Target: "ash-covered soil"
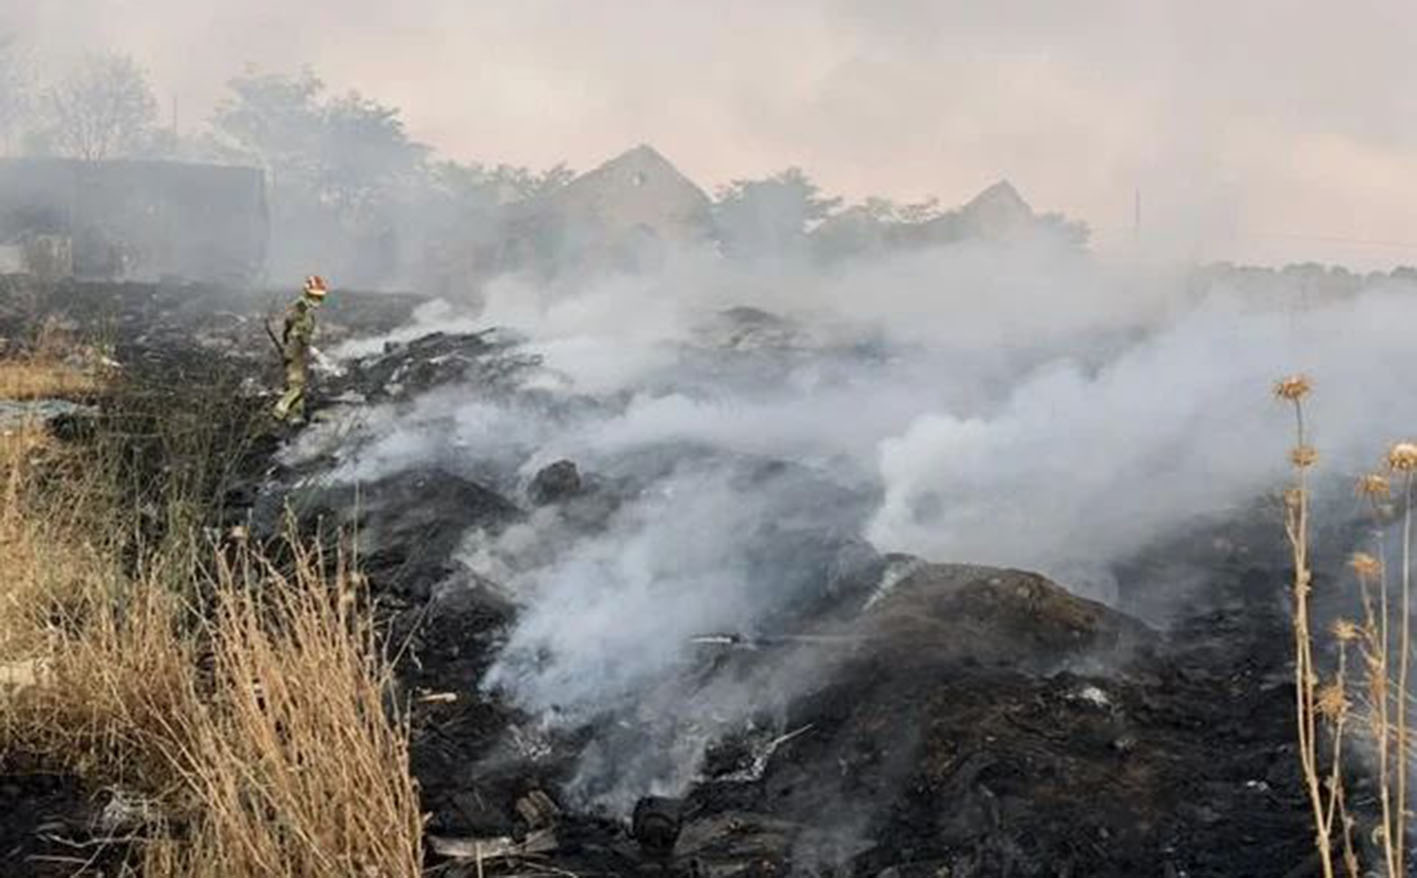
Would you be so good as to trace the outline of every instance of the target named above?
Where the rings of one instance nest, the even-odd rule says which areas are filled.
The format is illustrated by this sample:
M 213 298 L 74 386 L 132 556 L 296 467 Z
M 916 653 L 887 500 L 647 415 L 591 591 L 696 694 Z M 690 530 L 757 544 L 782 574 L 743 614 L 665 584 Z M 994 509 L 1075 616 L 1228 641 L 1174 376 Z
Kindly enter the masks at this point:
M 364 560 L 413 711 L 413 764 L 429 815 L 430 861 L 446 875 L 479 875 L 465 840 L 503 840 L 519 853 L 481 864 L 482 870 L 520 874 L 849 875 L 872 876 L 1265 876 L 1306 874 L 1310 832 L 1291 741 L 1290 638 L 1281 597 L 1285 573 L 1279 523 L 1252 519 L 1181 535 L 1121 569 L 1119 609 L 1082 599 L 1032 573 L 879 555 L 831 527 L 852 498 L 833 495 L 804 520 L 763 536 L 762 563 L 777 571 L 785 558 L 799 559 L 792 601 L 774 608 L 771 629 L 706 636 L 687 646 L 664 696 L 570 724 L 551 724 L 485 681 L 522 609 L 515 592 L 463 563 L 469 533 L 496 536 L 528 522 L 570 540 L 601 527 L 645 487 L 644 476 L 566 466 L 532 483 L 463 448 L 461 466 L 420 465 L 354 483 L 335 478 L 352 453 L 338 431 L 370 403 L 393 405 L 459 381 L 515 396 L 517 376 L 536 362 L 496 335 L 445 335 L 387 347 L 324 383 L 310 436 L 272 435 L 250 445 L 241 480 L 227 489 L 219 527 L 239 521 L 272 533 L 287 502 L 309 522 L 359 524 Z M 184 301 L 190 290 L 72 287 L 0 322 L 1 335 L 48 307 L 85 326 L 103 314 L 129 359 L 223 358 L 267 382 L 273 374 L 248 307 L 226 314 Z M 49 828 L 83 841 L 93 799 L 70 782 L 0 766 L 0 846 L 8 875 L 51 875 Z M 346 335 L 378 333 L 405 321 L 409 303 L 347 297 L 337 324 Z M 647 768 L 689 777 L 677 790 L 645 788 L 629 803 L 595 793 Z M 1184 600 L 1156 610 L 1153 577 L 1177 565 L 1195 574 Z M 746 479 L 789 477 L 815 491 L 812 475 L 785 461 L 749 461 Z M 751 707 L 723 723 L 709 715 L 727 688 Z M 678 765 L 683 753 L 686 739 L 708 739 L 698 764 Z M 542 401 L 546 406 L 595 405 L 592 401 Z
M 122 846 L 115 845 L 107 850 L 93 839 L 101 808 L 93 791 L 87 790 L 74 778 L 49 773 L 11 758 L 15 764 L 0 764 L 0 863 L 5 865 L 4 874 L 36 878 L 64 878 L 78 874 L 100 874 L 103 869 L 116 868 L 122 860 Z

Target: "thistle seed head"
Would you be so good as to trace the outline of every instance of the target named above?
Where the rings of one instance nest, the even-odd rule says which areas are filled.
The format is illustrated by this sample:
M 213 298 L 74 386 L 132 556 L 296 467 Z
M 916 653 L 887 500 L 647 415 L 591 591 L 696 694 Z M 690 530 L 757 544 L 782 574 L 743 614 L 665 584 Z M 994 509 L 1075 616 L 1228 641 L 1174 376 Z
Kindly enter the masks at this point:
M 1355 574 L 1363 581 L 1370 582 L 1377 580 L 1382 573 L 1382 564 L 1377 558 L 1367 552 L 1355 552 L 1350 557 L 1348 564 Z
M 1401 442 L 1393 445 L 1389 450 L 1387 460 L 1389 468 L 1395 471 L 1409 473 L 1417 470 L 1417 443 L 1411 442 Z
M 1371 473 L 1361 477 L 1358 481 L 1355 489 L 1356 495 L 1379 499 L 1391 497 L 1391 486 L 1389 478 L 1379 473 Z
M 1350 620 L 1342 618 L 1338 618 L 1334 623 L 1332 627 L 1332 632 L 1336 639 L 1342 642 L 1349 642 L 1357 640 L 1361 636 L 1361 632 L 1357 624 Z
M 1315 705 L 1319 713 L 1332 720 L 1340 718 L 1347 712 L 1348 702 L 1342 684 L 1335 682 L 1319 689 L 1316 695 Z
M 1278 398 L 1296 402 L 1300 400 L 1310 392 L 1312 385 L 1307 376 L 1301 374 L 1297 374 L 1280 379 L 1274 386 L 1274 393 Z

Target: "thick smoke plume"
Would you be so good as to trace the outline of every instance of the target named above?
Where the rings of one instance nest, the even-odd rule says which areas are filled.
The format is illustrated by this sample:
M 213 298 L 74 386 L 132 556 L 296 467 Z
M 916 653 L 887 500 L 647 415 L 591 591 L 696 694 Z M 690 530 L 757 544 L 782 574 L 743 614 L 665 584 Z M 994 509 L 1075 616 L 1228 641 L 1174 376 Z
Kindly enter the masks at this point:
M 1218 287 L 1192 309 L 1091 371 L 1067 357 L 1045 365 L 1012 388 L 995 411 L 983 417 L 944 412 L 925 413 L 901 434 L 882 442 L 879 459 L 887 496 L 869 531 L 877 545 L 933 555 L 1031 567 L 1065 578 L 1102 574 L 1107 565 L 1194 520 L 1231 513 L 1279 482 L 1287 433 L 1264 392 L 1279 370 L 1297 365 L 1319 376 L 1325 390 L 1313 402 L 1318 441 L 1331 468 L 1350 471 L 1376 465 L 1386 441 L 1406 435 L 1417 407 L 1417 394 L 1399 378 L 1407 337 L 1401 326 L 1417 314 L 1412 284 L 1377 283 L 1353 297 L 1300 311 L 1249 301 L 1244 290 Z
M 523 608 L 487 684 L 557 727 L 615 715 L 639 734 L 599 740 L 584 762 L 574 793 L 621 808 L 649 789 L 674 790 L 692 776 L 697 752 L 720 730 L 748 720 L 811 679 L 803 669 L 776 672 L 771 685 L 692 682 L 694 634 L 788 631 L 795 608 L 823 598 L 850 576 L 880 576 L 877 553 L 906 552 L 934 560 L 1019 566 L 1044 572 L 1089 597 L 1118 600 L 1112 569 L 1160 539 L 1236 512 L 1280 484 L 1289 437 L 1285 412 L 1268 397 L 1279 373 L 1303 367 L 1317 376 L 1316 439 L 1334 473 L 1363 468 L 1417 415 L 1417 393 L 1401 379 L 1417 298 L 1412 283 L 1380 276 L 1318 300 L 1300 294 L 1300 275 L 1127 273 L 1042 241 L 1014 247 L 974 244 L 853 263 L 830 272 L 793 265 L 749 269 L 709 254 L 684 254 L 659 271 L 543 286 L 507 277 L 493 284 L 482 312 L 447 303 L 426 309 L 404 337 L 424 330 L 498 326 L 544 358 L 544 366 L 511 396 L 472 386 L 433 392 L 402 410 L 375 411 L 365 423 L 368 442 L 341 469 L 342 478 L 365 480 L 429 461 L 518 491 L 544 463 L 572 458 L 613 498 L 586 522 L 546 508 L 496 538 L 469 533 L 462 560 L 507 588 Z M 692 703 L 696 721 L 672 720 Z

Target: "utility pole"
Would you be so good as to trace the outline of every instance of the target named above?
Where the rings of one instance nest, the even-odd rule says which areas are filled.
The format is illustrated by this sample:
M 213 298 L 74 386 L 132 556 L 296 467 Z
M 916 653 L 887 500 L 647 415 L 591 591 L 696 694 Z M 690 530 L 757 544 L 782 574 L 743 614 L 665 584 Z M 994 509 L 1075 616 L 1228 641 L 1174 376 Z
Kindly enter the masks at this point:
M 1140 187 L 1135 188 L 1134 197 L 1134 245 L 1139 246 L 1141 233 L 1142 213 L 1142 199 Z

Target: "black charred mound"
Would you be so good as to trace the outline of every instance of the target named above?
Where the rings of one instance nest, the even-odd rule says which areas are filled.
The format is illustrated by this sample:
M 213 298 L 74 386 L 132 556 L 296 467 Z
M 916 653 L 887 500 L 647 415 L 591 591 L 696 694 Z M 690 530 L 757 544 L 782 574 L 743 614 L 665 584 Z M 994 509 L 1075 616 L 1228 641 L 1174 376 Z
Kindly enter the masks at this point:
M 1309 848 L 1288 744 L 1288 685 L 1267 675 L 1277 667 L 1271 647 L 1252 638 L 1254 619 L 1201 618 L 1163 639 L 1119 613 L 1072 596 L 1038 576 L 1012 571 L 929 564 L 912 575 L 844 632 L 866 638 L 849 656 L 821 659 L 833 669 L 828 683 L 793 706 L 788 727 L 806 730 L 777 749 L 757 784 L 705 783 L 690 795 L 703 816 L 685 828 L 679 854 L 709 860 L 711 873 L 742 874 L 769 864 L 774 871 L 848 862 L 851 873 L 993 876 L 1274 875 L 1275 863 L 1300 864 Z M 1259 621 L 1282 645 L 1283 619 Z
M 853 548 L 849 574 L 821 583 L 818 598 L 771 621 L 793 635 L 745 649 L 732 643 L 691 672 L 706 678 L 733 676 L 771 687 L 775 666 L 814 667 L 814 684 L 790 698 L 771 738 L 728 736 L 710 751 L 669 826 L 658 808 L 637 834 L 630 814 L 564 812 L 557 822 L 558 847 L 539 862 L 582 875 L 639 873 L 646 869 L 700 876 L 827 874 L 870 876 L 1270 876 L 1306 862 L 1310 833 L 1292 752 L 1286 620 L 1276 600 L 1255 600 L 1256 579 L 1282 579 L 1242 564 L 1219 563 L 1166 634 L 1031 573 L 958 565 L 934 565 L 787 532 L 773 552 L 804 558 L 803 575 L 828 576 L 807 560 Z M 398 605 L 397 642 L 407 648 L 401 676 L 414 705 L 412 758 L 433 833 L 444 838 L 514 836 L 525 831 L 516 803 L 542 790 L 557 798 L 593 737 L 618 733 L 615 718 L 572 734 L 548 734 L 480 686 L 517 608 L 499 586 L 461 569 L 452 556 L 469 528 L 496 530 L 530 513 L 482 485 L 438 470 L 412 470 L 359 487 L 357 517 L 353 488 L 295 490 L 303 512 L 362 526 L 366 567 L 377 590 Z M 353 386 L 368 398 L 402 396 L 407 387 L 495 375 L 497 349 L 475 336 L 433 336 L 365 360 Z M 566 460 L 532 481 L 526 501 L 531 507 L 566 495 L 595 506 L 596 478 Z M 473 875 L 475 866 L 450 862 L 450 875 Z M 418 366 L 420 350 L 438 362 Z
M 1000 876 L 1275 875 L 1304 863 L 1310 848 L 1289 723 L 1292 692 L 1284 670 L 1285 621 L 1280 613 L 1237 608 L 1199 615 L 1163 635 L 1028 572 L 924 564 L 849 623 L 833 622 L 806 633 L 789 660 L 821 668 L 820 685 L 791 703 L 777 746 L 724 744 L 711 754 L 702 780 L 685 795 L 682 830 L 668 855 L 662 846 L 669 829 L 655 829 L 660 844 L 631 844 L 632 825 L 590 817 L 569 818 L 556 866 L 582 874 L 632 874 L 655 862 L 675 874 L 723 876 L 801 874 Z M 439 833 L 485 835 L 514 831 L 513 802 L 531 789 L 556 789 L 578 742 L 552 742 L 557 752 L 522 762 L 488 759 L 522 719 L 476 695 L 477 662 L 457 650 L 495 644 L 494 619 L 474 590 L 464 592 L 462 610 L 436 599 L 417 677 L 424 686 L 456 666 L 463 702 L 426 711 L 415 759 Z M 748 666 L 787 658 L 769 648 L 733 657 L 719 673 L 746 673 Z M 448 631 L 458 632 L 450 656 Z
M 404 399 L 438 386 L 460 381 L 470 381 L 484 387 L 503 386 L 511 379 L 540 362 L 539 357 L 515 352 L 512 341 L 492 331 L 454 334 L 437 332 L 406 342 L 386 342 L 381 353 L 356 359 L 344 374 L 326 381 L 328 392 L 335 395 L 351 394 L 375 402 Z
M 1254 598 L 1285 575 L 1267 553 L 1262 562 L 1216 565 L 1179 618 L 1162 633 L 1031 573 L 865 556 L 837 584 L 822 583 L 820 602 L 801 608 L 788 637 L 747 648 L 725 644 L 692 673 L 735 676 L 770 687 L 775 666 L 812 667 L 812 682 L 784 698 L 765 687 L 762 700 L 787 703 L 769 735 L 728 735 L 709 751 L 698 780 L 676 801 L 647 799 L 635 827 L 629 814 L 579 813 L 560 800 L 556 849 L 531 861 L 483 865 L 492 874 L 771 876 L 806 874 L 896 878 L 1215 876 L 1303 875 L 1311 834 L 1291 743 L 1292 687 L 1287 663 L 1290 633 L 1278 600 Z M 497 584 L 475 577 L 454 559 L 469 528 L 496 530 L 521 520 L 529 511 L 486 485 L 439 469 L 407 471 L 355 487 L 322 487 L 319 479 L 274 465 L 272 442 L 250 448 L 244 483 L 231 487 L 223 514 L 273 536 L 286 502 L 312 527 L 359 524 L 362 559 L 400 658 L 401 693 L 412 706 L 412 760 L 432 832 L 444 836 L 521 836 L 528 828 L 517 803 L 540 790 L 557 800 L 595 728 L 553 737 L 480 687 L 517 607 Z M 57 875 L 41 857 L 57 851 L 47 834 L 86 825 L 94 803 L 72 783 L 0 764 L 0 875 Z M 392 348 L 353 371 L 346 387 L 368 399 L 397 399 L 441 381 L 494 379 L 526 364 L 485 362 L 498 348 L 479 336 L 441 336 Z M 131 322 L 189 357 L 193 349 L 156 306 Z M 596 508 L 596 473 L 577 473 L 585 479 L 569 504 Z M 429 856 L 447 876 L 476 876 L 479 866 Z M 253 326 L 239 324 L 249 357 Z
M 290 507 L 303 521 L 318 522 L 326 528 L 353 530 L 359 534 L 358 550 L 362 568 L 385 590 L 421 602 L 429 599 L 432 587 L 460 570 L 450 559 L 466 532 L 474 526 L 494 531 L 519 518 L 522 510 L 500 495 L 473 482 L 435 467 L 403 472 L 368 483 L 294 489 L 288 493 L 268 493 L 260 519 L 266 532 L 276 532 L 281 508 Z

